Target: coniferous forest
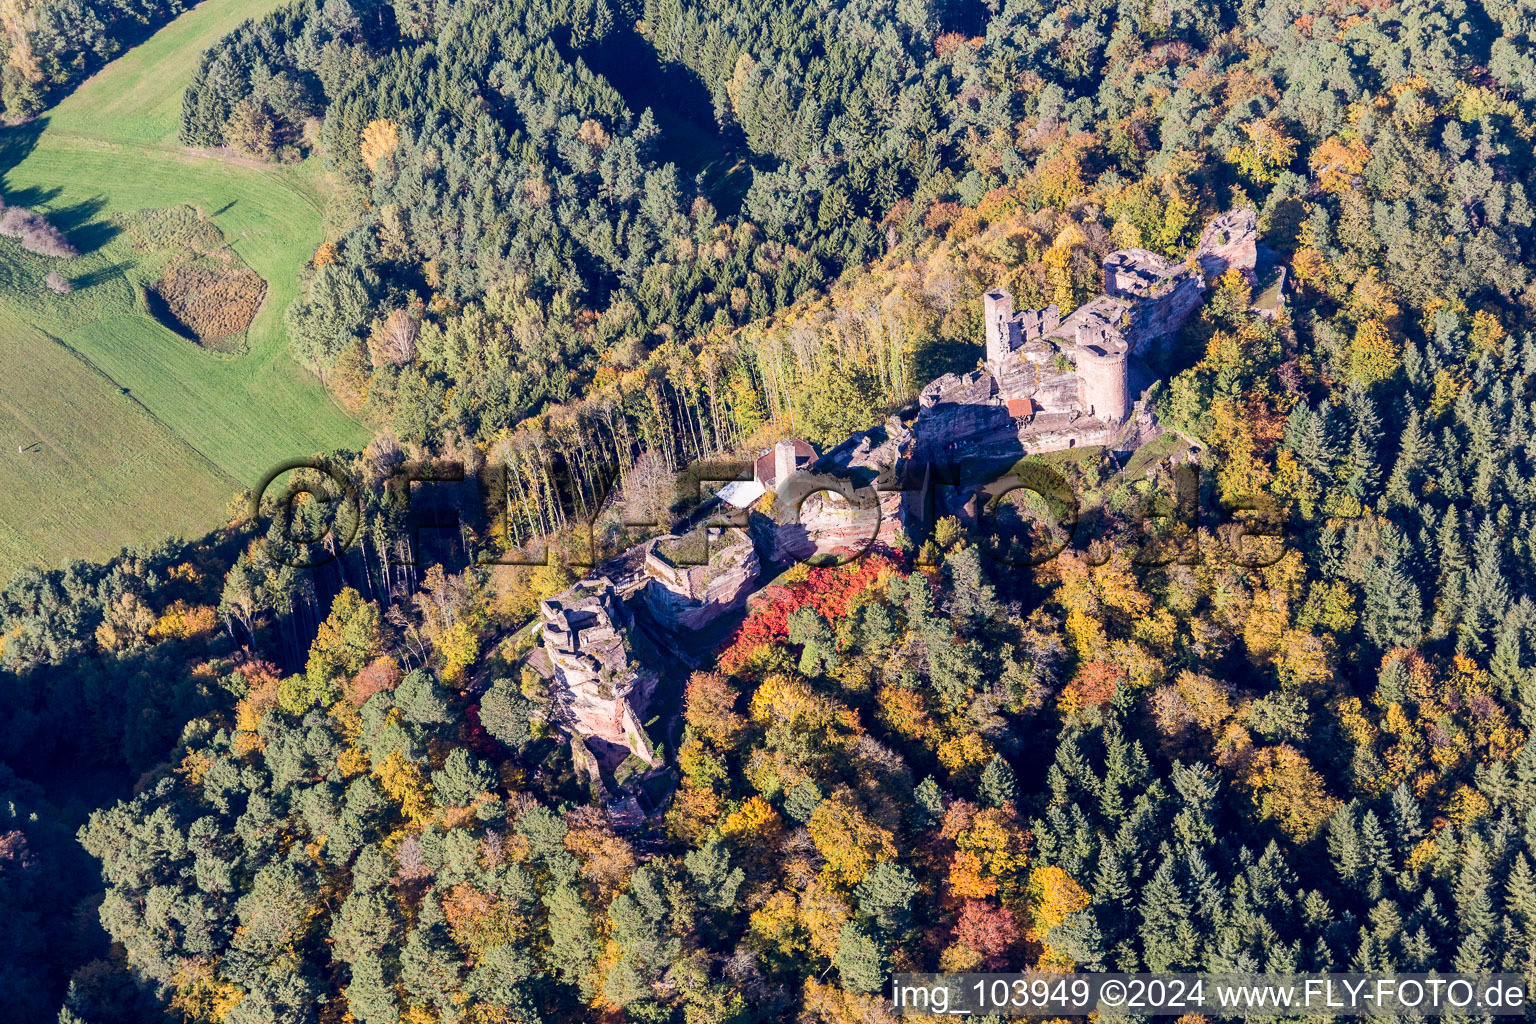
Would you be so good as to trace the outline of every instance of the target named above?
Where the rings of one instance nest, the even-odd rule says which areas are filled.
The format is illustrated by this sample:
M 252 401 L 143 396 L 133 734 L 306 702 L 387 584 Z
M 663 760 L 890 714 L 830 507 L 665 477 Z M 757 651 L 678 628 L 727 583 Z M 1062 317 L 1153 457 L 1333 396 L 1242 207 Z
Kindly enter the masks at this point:
M 298 0 L 241 25 L 204 54 L 182 99 L 181 143 L 275 166 L 320 160 L 326 173 L 325 233 L 284 316 L 294 358 L 376 437 L 363 451 L 325 453 L 360 485 L 348 551 L 240 496 L 219 532 L 17 575 L 0 592 L 0 1006 L 17 1021 L 426 1024 L 861 1022 L 895 1020 L 886 984 L 892 971 L 1448 971 L 1536 976 L 1536 162 L 1536 9 L 1504 0 L 1064 0 L 645 0 Z M 1022 307 L 1073 310 L 1101 292 L 1103 256 L 1133 246 L 1183 261 L 1215 214 L 1254 209 L 1262 252 L 1286 277 L 1278 315 L 1255 312 L 1271 282 L 1224 275 L 1152 369 L 1159 422 L 1198 449 L 1199 502 L 1231 508 L 1261 496 L 1286 527 L 1279 557 L 1244 562 L 1203 518 L 1169 530 L 1177 557 L 1138 559 L 1150 511 L 1181 477 L 1161 452 L 1080 451 L 1054 462 L 1083 505 L 1082 541 L 1035 565 L 1010 564 L 950 516 L 846 564 L 785 567 L 727 630 L 659 667 L 661 694 L 645 726 L 660 752 L 641 822 L 615 821 L 574 758 L 559 697 L 531 666 L 540 603 L 690 506 L 672 486 L 692 467 L 745 458 L 790 435 L 827 449 L 910 405 L 926 382 L 982 359 L 982 292 L 1002 282 Z M 53 1 L 5 22 L 4 108 L 24 118 L 185 6 Z M 455 527 L 425 530 L 400 469 L 449 462 L 503 486 L 489 519 L 472 484 L 439 488 Z M 486 564 L 509 547 L 535 566 Z

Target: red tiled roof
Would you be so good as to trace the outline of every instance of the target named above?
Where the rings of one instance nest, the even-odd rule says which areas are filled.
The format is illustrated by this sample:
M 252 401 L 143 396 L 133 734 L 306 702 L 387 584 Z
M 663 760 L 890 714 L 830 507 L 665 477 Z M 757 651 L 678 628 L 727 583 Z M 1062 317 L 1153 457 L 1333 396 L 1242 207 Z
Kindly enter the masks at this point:
M 1022 398 L 1010 399 L 1007 403 L 1007 409 L 1010 417 L 1017 419 L 1031 416 L 1037 411 L 1037 407 L 1032 398 Z
M 776 467 L 775 450 L 771 447 L 759 455 L 754 461 L 754 479 L 766 487 L 771 488 L 775 485 Z M 815 464 L 818 456 L 813 446 L 803 439 L 792 438 L 795 451 L 795 463 L 797 469 L 806 469 Z

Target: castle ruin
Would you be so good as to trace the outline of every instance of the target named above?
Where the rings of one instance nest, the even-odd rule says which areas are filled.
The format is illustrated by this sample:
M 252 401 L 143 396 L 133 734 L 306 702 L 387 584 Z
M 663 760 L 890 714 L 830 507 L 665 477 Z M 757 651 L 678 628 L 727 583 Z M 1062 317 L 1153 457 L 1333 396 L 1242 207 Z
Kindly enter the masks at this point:
M 1057 306 L 1015 311 L 1013 296 L 1001 286 L 984 294 L 985 361 L 975 372 L 940 376 L 921 390 L 915 410 L 896 415 L 821 454 L 802 439 L 786 439 L 757 454 L 750 479 L 735 480 L 718 492 L 722 503 L 750 510 L 751 528 L 704 529 L 708 544 L 702 555 L 683 550 L 696 535 L 657 537 L 626 552 L 595 575 L 541 605 L 543 647 L 529 658 L 548 661 L 550 684 L 579 766 L 601 787 L 597 761 L 585 743 L 588 736 L 619 745 L 653 768 L 661 764 L 640 721 L 658 681 L 652 666 L 660 661 L 624 603 L 637 593 L 655 624 L 670 637 L 698 631 L 746 601 L 761 585 L 762 561 L 856 553 L 875 543 L 895 545 L 912 517 L 931 522 L 925 502 L 934 499 L 933 481 L 944 463 L 1012 464 L 1020 455 L 1097 444 L 1128 451 L 1160 433 L 1151 411 L 1134 398 L 1152 381 L 1142 362 L 1175 334 L 1202 303 L 1206 289 L 1230 269 L 1255 281 L 1257 229 L 1253 210 L 1239 210 L 1214 219 L 1187 261 L 1177 263 L 1144 249 L 1118 250 L 1104 258 L 1104 292 L 1063 318 Z M 758 501 L 772 492 L 771 506 Z
M 568 590 L 541 603 L 541 639 L 558 685 L 551 688 L 561 708 L 561 718 L 576 736 L 594 737 L 625 748 L 652 767 L 660 765 L 635 709 L 646 708 L 658 680 L 649 666 L 655 658 L 636 655 L 632 616 L 609 579 L 600 576 L 586 578 Z
M 1063 318 L 1057 305 L 1015 311 L 1013 296 L 1002 286 L 984 294 L 985 367 L 966 375 L 949 374 L 930 383 L 920 394 L 917 430 L 930 458 L 955 450 L 1017 447 L 1027 453 L 1090 445 L 1126 448 L 1140 444 L 1142 423 L 1132 399 L 1152 381 L 1141 360 L 1159 350 L 1199 307 L 1208 286 L 1229 269 L 1237 269 L 1252 281 L 1256 262 L 1257 218 L 1252 210 L 1238 210 L 1212 220 L 1191 258 L 1177 263 L 1144 249 L 1117 250 L 1104 258 L 1104 291 Z

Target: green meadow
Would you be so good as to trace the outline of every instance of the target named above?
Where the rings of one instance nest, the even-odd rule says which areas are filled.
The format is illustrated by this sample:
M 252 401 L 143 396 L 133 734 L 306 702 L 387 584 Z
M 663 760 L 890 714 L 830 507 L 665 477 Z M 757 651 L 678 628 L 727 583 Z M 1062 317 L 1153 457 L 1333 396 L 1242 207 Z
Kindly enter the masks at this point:
M 220 523 L 229 499 L 282 460 L 366 442 L 367 431 L 332 402 L 317 380 L 290 357 L 281 314 L 297 293 L 297 271 L 322 240 L 319 160 L 281 168 L 185 150 L 176 140 L 182 92 L 203 50 L 240 22 L 278 6 L 277 0 L 207 0 L 105 69 L 36 121 L 0 132 L 0 164 L 5 202 L 37 208 L 68 233 L 83 255 L 68 261 L 46 260 L 0 238 L 0 348 L 8 356 L 0 385 L 0 576 L 28 563 L 53 564 L 66 557 L 102 557 L 142 541 L 169 534 L 195 536 Z M 266 298 L 235 355 L 202 348 L 157 322 L 146 305 L 145 290 L 165 261 L 164 254 L 141 251 L 121 229 L 121 218 L 179 205 L 191 205 L 218 228 L 235 254 L 267 282 Z M 51 269 L 73 281 L 72 293 L 56 296 L 42 284 Z

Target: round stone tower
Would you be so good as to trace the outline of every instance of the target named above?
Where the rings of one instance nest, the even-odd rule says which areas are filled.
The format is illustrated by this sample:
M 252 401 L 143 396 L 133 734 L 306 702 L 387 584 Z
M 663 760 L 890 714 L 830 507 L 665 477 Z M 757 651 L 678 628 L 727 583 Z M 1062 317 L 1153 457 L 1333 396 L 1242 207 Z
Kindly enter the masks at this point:
M 1128 348 L 1125 342 L 1111 331 L 1090 340 L 1084 339 L 1076 347 L 1076 372 L 1080 382 L 1084 406 L 1089 414 L 1109 424 L 1117 424 L 1124 421 L 1129 414 L 1128 363 Z

